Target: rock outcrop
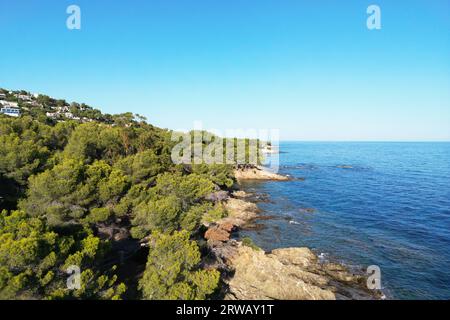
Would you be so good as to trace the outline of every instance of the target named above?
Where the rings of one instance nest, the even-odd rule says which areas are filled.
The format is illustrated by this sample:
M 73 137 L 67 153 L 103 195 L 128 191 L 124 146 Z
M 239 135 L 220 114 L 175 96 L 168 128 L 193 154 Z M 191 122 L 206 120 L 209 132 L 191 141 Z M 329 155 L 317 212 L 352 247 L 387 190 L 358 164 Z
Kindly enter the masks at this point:
M 236 198 L 237 195 L 233 194 L 234 197 L 228 197 L 226 201 L 222 202 L 228 214 L 225 218 L 219 220 L 210 225 L 207 225 L 208 229 L 204 235 L 205 239 L 209 241 L 227 241 L 230 239 L 231 233 L 236 227 L 243 227 L 247 223 L 257 217 L 258 212 L 260 211 L 256 204 L 243 200 L 242 199 L 250 195 L 241 190 L 238 194 L 241 199 Z
M 228 192 L 221 190 L 222 191 L 217 191 L 210 194 L 205 197 L 205 200 L 207 200 L 215 202 L 219 202 L 226 201 L 229 197 Z
M 233 275 L 223 281 L 229 286 L 224 299 L 265 300 L 269 299 L 284 300 L 324 300 L 347 299 L 377 299 L 378 295 L 364 288 L 365 280 L 363 276 L 351 274 L 345 267 L 334 264 L 321 264 L 316 255 L 307 248 L 295 248 L 277 249 L 267 254 L 262 250 L 256 250 L 243 245 L 239 242 L 234 242 L 231 251 L 229 246 L 224 246 L 216 251 L 216 254 L 223 254 L 221 257 L 228 265 Z
M 227 222 L 222 223 L 209 228 L 206 232 L 204 236 L 208 241 L 226 241 L 230 240 L 231 233 L 233 230 L 235 226 L 231 223 Z
M 238 168 L 234 170 L 234 175 L 237 181 L 239 182 L 243 180 L 262 180 L 287 181 L 292 178 L 275 173 L 271 172 L 264 168 L 259 166 L 254 166 L 252 167 Z
M 218 225 L 227 223 L 238 227 L 242 226 L 251 220 L 256 218 L 260 211 L 256 204 L 240 199 L 234 198 L 230 198 L 223 204 L 228 213 L 228 216 L 224 218 L 217 222 Z
M 224 201 L 224 206 L 228 213 L 227 217 L 215 222 L 214 224 L 210 225 L 204 236 L 206 240 L 211 241 L 226 241 L 230 239 L 231 233 L 236 227 L 242 227 L 248 222 L 257 217 L 257 214 L 259 211 L 258 207 L 253 203 L 239 199 L 235 198 L 229 198 L 225 203 Z M 245 191 L 241 195 L 245 196 Z

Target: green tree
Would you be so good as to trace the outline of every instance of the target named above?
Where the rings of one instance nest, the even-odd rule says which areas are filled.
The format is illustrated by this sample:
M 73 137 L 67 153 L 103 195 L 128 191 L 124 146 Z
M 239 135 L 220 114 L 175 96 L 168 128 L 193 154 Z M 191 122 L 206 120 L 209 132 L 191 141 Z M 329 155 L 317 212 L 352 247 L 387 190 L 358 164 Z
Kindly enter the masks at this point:
M 94 123 L 84 123 L 86 124 L 79 125 L 74 131 L 70 137 L 67 145 L 64 150 L 64 154 L 67 158 L 71 158 L 81 160 L 87 163 L 92 163 L 96 159 L 100 159 L 103 151 L 103 149 L 100 143 L 100 136 L 101 128 L 98 124 Z
M 163 163 L 161 163 L 161 159 L 157 156 L 153 150 L 147 150 L 119 160 L 115 165 L 115 167 L 119 168 L 122 172 L 128 176 L 133 184 L 137 184 L 146 181 L 155 177 L 159 174 L 163 172 L 167 169 Z
M 44 169 L 48 158 L 50 156 L 51 138 L 51 128 L 38 122 L 34 121 L 29 117 L 13 119 L 1 117 L 0 120 L 0 174 L 7 178 L 11 178 L 18 184 L 24 186 L 29 176 Z
M 115 267 L 102 273 L 96 271 L 108 247 L 105 243 L 98 238 L 91 235 L 62 235 L 50 229 L 41 219 L 30 217 L 22 211 L 8 212 L 4 209 L 0 214 L 0 299 L 71 299 L 76 298 L 119 299 L 125 290 L 124 284 L 116 282 L 118 277 L 114 275 Z M 69 265 L 78 265 L 82 271 L 81 289 L 72 291 L 68 290 L 66 286 L 67 275 L 66 271 Z
M 34 216 L 45 217 L 50 225 L 55 226 L 67 224 L 80 223 L 83 218 L 88 214 L 91 209 L 105 206 L 114 206 L 125 192 L 129 185 L 127 179 L 119 170 L 113 169 L 104 161 L 96 161 L 90 165 L 85 165 L 81 160 L 69 159 L 64 159 L 61 163 L 48 170 L 29 179 L 29 187 L 27 191 L 27 198 L 22 200 L 19 205 L 23 210 Z
M 215 203 L 210 194 L 222 188 L 230 188 L 234 182 L 232 165 L 173 165 L 170 154 L 177 141 L 171 141 L 171 131 L 147 124 L 144 117 L 130 113 L 108 115 L 85 104 L 71 103 L 70 110 L 77 116 L 91 118 L 88 123 L 62 118 L 50 119 L 45 112 L 54 112 L 54 107 L 68 106 L 67 101 L 42 95 L 36 98 L 43 108 L 22 102 L 18 105 L 23 109 L 23 116 L 16 118 L 0 115 L 0 209 L 8 208 L 0 213 L 0 298 L 39 299 L 119 299 L 126 288 L 117 278 L 115 267 L 110 267 L 116 258 L 117 240 L 130 231 L 133 237 L 141 239 L 151 235 L 149 260 L 140 287 L 146 299 L 203 299 L 209 296 L 217 285 L 219 275 L 217 271 L 200 270 L 201 257 L 196 242 L 189 239 L 200 230 L 201 224 L 208 224 L 224 217 L 227 213 L 221 203 Z M 74 291 L 67 291 L 65 269 L 70 265 L 79 265 L 82 271 L 82 289 Z M 202 131 L 201 141 L 194 141 L 205 149 L 212 139 L 220 139 Z M 231 147 L 235 151 L 239 142 L 245 142 L 247 161 L 250 141 L 236 139 Z M 17 101 L 13 94 L 6 92 L 6 98 L 11 101 Z M 116 232 L 120 232 L 120 237 L 115 237 Z
M 233 185 L 234 181 L 233 167 L 232 165 L 218 164 L 197 164 L 192 166 L 192 172 L 200 175 L 211 180 L 213 182 L 219 186 L 229 188 Z
M 146 267 L 144 274 L 139 283 L 139 289 L 142 291 L 143 299 L 155 300 L 168 299 L 173 300 L 177 299 L 190 300 L 204 299 L 213 293 L 218 284 L 219 278 L 219 272 L 215 270 L 202 270 L 199 268 L 200 258 L 200 253 L 196 242 L 189 240 L 189 233 L 185 231 L 176 232 L 172 235 L 167 235 L 156 232 L 152 233 L 152 240 L 153 244 L 150 250 Z
M 135 215 L 132 221 L 133 227 L 131 230 L 133 237 L 142 238 L 155 230 L 168 233 L 183 228 L 191 232 L 197 229 L 207 207 L 202 205 L 205 196 L 211 193 L 214 189 L 214 184 L 208 179 L 196 174 L 183 175 L 180 173 L 164 173 L 157 177 L 155 186 L 149 190 L 149 200 L 142 202 L 136 206 Z
M 199 202 L 207 195 L 214 191 L 215 188 L 213 182 L 207 178 L 197 174 L 182 175 L 181 173 L 163 173 L 157 178 L 155 187 L 152 190 L 152 194 L 154 198 L 158 198 L 170 196 L 172 195 L 177 197 L 181 202 L 183 210 L 187 209 L 192 205 Z

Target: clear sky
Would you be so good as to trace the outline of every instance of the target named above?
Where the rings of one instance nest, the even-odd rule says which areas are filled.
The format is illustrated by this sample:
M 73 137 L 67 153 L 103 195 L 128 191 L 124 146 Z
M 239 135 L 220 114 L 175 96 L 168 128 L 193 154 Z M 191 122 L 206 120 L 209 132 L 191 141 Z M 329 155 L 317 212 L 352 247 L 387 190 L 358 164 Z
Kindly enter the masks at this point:
M 150 123 L 173 129 L 190 129 L 196 119 L 202 121 L 205 129 L 279 129 L 283 140 L 450 140 L 450 0 L 371 1 L 229 0 L 149 0 L 145 1 L 73 0 L 0 0 L 0 87 L 40 92 L 71 101 L 85 102 L 106 112 L 116 113 L 129 111 L 147 116 Z M 80 6 L 82 15 L 81 30 L 67 30 L 66 25 L 66 7 L 72 4 Z M 368 30 L 366 26 L 367 8 L 372 3 L 381 7 L 382 30 Z

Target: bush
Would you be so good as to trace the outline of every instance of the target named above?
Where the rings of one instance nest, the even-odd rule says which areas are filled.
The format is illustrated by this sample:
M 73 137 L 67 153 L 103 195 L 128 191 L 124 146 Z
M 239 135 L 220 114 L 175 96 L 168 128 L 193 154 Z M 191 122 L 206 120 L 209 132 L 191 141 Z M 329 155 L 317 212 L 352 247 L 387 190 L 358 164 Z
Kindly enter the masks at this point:
M 219 281 L 219 272 L 216 270 L 202 270 L 199 268 L 200 254 L 198 247 L 195 241 L 189 241 L 189 232 L 185 231 L 176 232 L 172 235 L 167 235 L 156 232 L 152 233 L 152 239 L 153 245 L 151 246 L 145 271 L 143 277 L 139 283 L 139 288 L 142 292 L 143 298 L 151 300 L 197 300 L 206 298 L 215 291 Z
M 241 239 L 243 245 L 251 248 L 254 250 L 263 250 L 257 246 L 253 241 L 252 239 L 248 237 L 245 237 Z

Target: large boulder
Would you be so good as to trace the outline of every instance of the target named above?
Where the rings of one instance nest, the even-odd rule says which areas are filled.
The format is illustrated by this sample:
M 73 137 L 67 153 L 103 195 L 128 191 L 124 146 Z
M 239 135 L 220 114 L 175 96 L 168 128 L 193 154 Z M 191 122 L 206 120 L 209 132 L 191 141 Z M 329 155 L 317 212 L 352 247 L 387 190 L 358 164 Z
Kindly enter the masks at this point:
M 219 226 L 221 229 L 226 231 L 230 233 L 235 229 L 235 225 L 229 222 L 225 222 L 219 225 Z
M 223 229 L 219 226 L 215 226 L 208 229 L 205 234 L 205 239 L 207 239 L 209 241 L 228 241 L 230 238 L 230 231 Z
M 228 214 L 227 217 L 218 222 L 219 224 L 228 223 L 232 224 L 239 227 L 247 223 L 253 219 L 257 217 L 257 215 L 260 211 L 256 204 L 246 201 L 239 199 L 233 198 L 229 198 L 225 203 L 225 208 Z
M 298 300 L 306 299 L 311 300 L 324 299 L 331 300 L 336 298 L 335 294 L 330 290 L 321 288 L 329 282 L 325 277 L 308 272 L 294 265 L 284 264 L 278 259 L 276 255 L 268 254 L 261 250 L 255 250 L 249 247 L 241 246 L 236 254 L 231 258 L 231 263 L 234 269 L 234 276 L 228 281 L 229 291 L 226 298 L 231 299 L 236 299 L 265 300 L 269 299 Z
M 219 253 L 226 254 L 220 258 L 226 260 L 231 270 L 233 270 L 232 276 L 224 281 L 229 285 L 225 297 L 227 299 L 233 299 L 264 300 L 268 299 L 299 300 L 309 300 L 360 299 L 375 299 L 380 297 L 379 293 L 370 292 L 361 281 L 364 277 L 351 274 L 345 267 L 335 264 L 322 264 L 314 253 L 307 248 L 292 248 L 276 249 L 269 253 L 239 244 L 233 251 L 215 250 Z

